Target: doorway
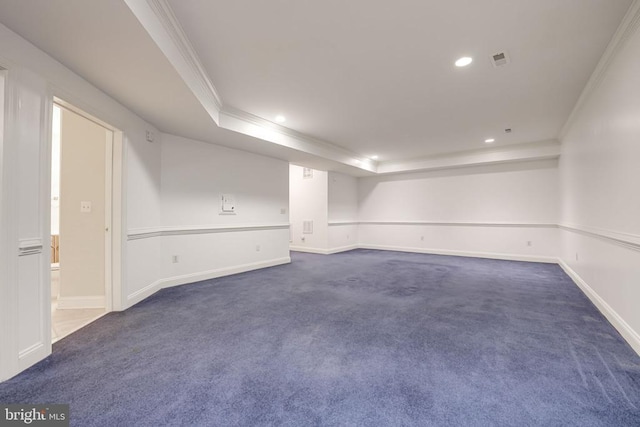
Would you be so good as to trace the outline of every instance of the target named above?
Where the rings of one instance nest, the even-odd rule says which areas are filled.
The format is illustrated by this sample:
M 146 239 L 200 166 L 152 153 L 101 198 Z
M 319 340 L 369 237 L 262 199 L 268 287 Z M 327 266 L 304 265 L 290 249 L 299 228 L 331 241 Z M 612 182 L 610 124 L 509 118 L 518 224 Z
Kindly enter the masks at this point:
M 79 109 L 59 99 L 55 99 L 52 113 L 51 186 L 51 306 L 52 320 L 51 325 L 52 343 L 57 341 L 85 326 L 110 311 L 112 306 L 111 260 L 111 223 L 114 132 L 112 128 Z

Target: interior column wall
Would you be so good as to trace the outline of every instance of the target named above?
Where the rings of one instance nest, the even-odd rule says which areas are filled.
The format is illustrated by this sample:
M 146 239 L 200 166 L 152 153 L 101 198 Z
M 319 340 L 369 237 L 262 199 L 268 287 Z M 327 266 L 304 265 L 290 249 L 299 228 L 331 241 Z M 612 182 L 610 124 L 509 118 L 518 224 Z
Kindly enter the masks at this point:
M 358 246 L 358 179 L 354 177 L 331 171 L 328 174 L 328 251 L 333 253 L 352 249 Z
M 289 174 L 290 211 L 291 233 L 292 241 L 290 246 L 291 250 L 319 253 L 327 253 L 328 243 L 328 171 L 311 170 L 312 176 L 305 178 L 303 174 L 304 168 L 296 165 L 290 165 Z M 311 234 L 304 234 L 302 225 L 306 221 L 312 221 L 313 229 Z

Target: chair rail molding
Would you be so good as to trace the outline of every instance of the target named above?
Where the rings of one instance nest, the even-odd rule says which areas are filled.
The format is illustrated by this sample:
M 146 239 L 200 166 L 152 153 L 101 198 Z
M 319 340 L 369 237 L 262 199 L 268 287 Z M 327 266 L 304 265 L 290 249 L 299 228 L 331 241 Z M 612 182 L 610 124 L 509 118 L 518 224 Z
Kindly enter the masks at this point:
M 220 233 L 254 231 L 271 230 L 288 230 L 290 226 L 288 223 L 281 223 L 279 224 L 249 224 L 227 225 L 206 225 L 184 226 L 168 226 L 130 229 L 127 233 L 127 240 L 135 240 L 165 236 Z

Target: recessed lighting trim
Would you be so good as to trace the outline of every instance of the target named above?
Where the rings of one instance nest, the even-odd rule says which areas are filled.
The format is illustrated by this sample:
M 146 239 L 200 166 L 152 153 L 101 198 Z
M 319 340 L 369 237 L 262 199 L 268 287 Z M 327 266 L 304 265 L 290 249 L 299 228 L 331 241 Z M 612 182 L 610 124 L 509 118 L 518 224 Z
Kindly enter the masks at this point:
M 372 160 L 376 160 L 380 157 L 377 155 L 372 155 L 371 158 Z
M 495 139 L 493 138 L 488 138 L 487 140 L 486 138 L 484 142 L 487 143 L 491 143 L 495 142 Z
M 286 117 L 282 115 L 277 115 L 275 118 L 276 122 L 280 123 L 284 123 L 286 121 Z
M 472 63 L 473 59 L 470 57 L 465 57 L 467 56 L 463 57 L 462 57 L 455 61 L 455 65 L 458 67 L 463 67 L 467 66 Z

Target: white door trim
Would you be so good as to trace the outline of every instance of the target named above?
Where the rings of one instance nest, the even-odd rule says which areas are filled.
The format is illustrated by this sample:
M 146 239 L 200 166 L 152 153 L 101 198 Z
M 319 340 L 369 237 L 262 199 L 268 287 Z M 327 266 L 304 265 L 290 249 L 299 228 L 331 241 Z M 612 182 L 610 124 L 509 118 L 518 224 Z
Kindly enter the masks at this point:
M 104 304 L 106 312 L 112 311 L 112 291 L 113 287 L 112 278 L 112 202 L 113 195 L 112 193 L 113 161 L 113 141 L 114 133 L 110 129 L 106 134 L 105 149 L 105 228 L 105 265 L 104 269 L 105 289 L 105 295 Z
M 107 312 L 122 309 L 122 303 L 120 299 L 122 282 L 121 272 L 122 268 L 120 264 L 123 258 L 121 253 L 123 248 L 121 235 L 123 214 L 122 206 L 123 160 L 123 135 L 122 131 L 73 104 L 54 95 L 53 103 L 77 114 L 108 130 L 105 148 L 105 258 L 105 308 Z

